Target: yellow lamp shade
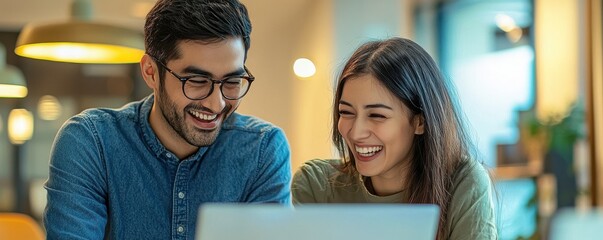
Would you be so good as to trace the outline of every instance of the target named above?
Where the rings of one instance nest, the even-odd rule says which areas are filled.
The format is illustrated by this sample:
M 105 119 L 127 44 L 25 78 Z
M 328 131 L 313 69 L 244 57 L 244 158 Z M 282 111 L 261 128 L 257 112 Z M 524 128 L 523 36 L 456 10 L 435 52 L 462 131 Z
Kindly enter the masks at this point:
M 13 66 L 6 64 L 6 51 L 4 46 L 0 43 L 0 98 L 22 98 L 27 96 L 28 91 L 26 85 L 25 79 L 23 73 L 17 68 Z
M 28 92 L 28 91 L 27 87 L 23 86 L 16 85 L 0 84 L 0 97 L 5 98 L 23 98 L 27 96 Z
M 24 77 L 21 71 L 15 67 L 10 65 L 5 65 L 4 69 L 0 69 L 0 98 L 23 98 L 27 96 L 28 92 L 24 78 Z
M 38 24 L 29 24 L 24 27 L 18 38 L 15 50 L 16 55 L 30 58 L 53 61 L 77 63 L 110 64 L 135 63 L 139 62 L 144 53 L 144 40 L 142 34 L 132 30 L 122 27 L 92 22 L 85 20 L 73 20 L 65 22 Z
M 31 138 L 33 133 L 33 117 L 31 113 L 25 109 L 14 109 L 10 111 L 8 119 L 8 134 L 10 142 L 14 144 L 22 144 Z

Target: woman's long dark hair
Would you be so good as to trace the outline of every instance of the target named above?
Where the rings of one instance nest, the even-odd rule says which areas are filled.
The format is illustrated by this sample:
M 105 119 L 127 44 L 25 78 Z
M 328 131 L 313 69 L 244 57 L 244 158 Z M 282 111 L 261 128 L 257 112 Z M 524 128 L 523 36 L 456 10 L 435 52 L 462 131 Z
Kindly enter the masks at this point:
M 474 148 L 464 125 L 452 85 L 445 79 L 434 61 L 426 51 L 417 44 L 410 40 L 401 38 L 392 38 L 387 40 L 367 42 L 357 49 L 345 65 L 339 77 L 334 100 L 333 123 L 332 139 L 344 161 L 342 171 L 351 174 L 357 174 L 354 157 L 337 128 L 339 119 L 338 106 L 342 93 L 343 88 L 347 80 L 368 74 L 373 76 L 412 111 L 412 115 L 423 115 L 425 129 L 423 135 L 416 135 L 411 150 L 413 155 L 410 165 L 406 182 L 410 203 L 427 203 L 439 205 L 441 211 L 437 239 L 444 239 L 448 234 L 449 229 L 445 229 L 446 218 L 451 197 L 451 190 L 455 170 L 474 156 Z

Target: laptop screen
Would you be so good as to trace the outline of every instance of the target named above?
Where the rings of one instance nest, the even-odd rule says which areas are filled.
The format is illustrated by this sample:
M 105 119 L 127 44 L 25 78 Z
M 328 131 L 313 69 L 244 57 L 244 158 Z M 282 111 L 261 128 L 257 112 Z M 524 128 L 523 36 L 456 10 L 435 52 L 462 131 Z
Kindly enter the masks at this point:
M 265 240 L 304 240 L 308 239 L 317 240 L 361 240 L 374 239 L 387 240 L 402 239 L 431 240 L 435 239 L 439 215 L 439 208 L 435 205 L 403 204 L 312 204 L 288 207 L 282 205 L 262 204 L 205 204 L 200 207 L 196 238 L 198 240 L 258 239 Z

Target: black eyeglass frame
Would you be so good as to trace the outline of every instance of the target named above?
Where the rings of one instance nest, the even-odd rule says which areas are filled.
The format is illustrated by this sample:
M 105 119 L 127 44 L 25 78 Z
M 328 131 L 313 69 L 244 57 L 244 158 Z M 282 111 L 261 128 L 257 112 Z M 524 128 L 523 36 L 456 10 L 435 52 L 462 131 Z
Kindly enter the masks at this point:
M 208 76 L 204 75 L 199 75 L 199 74 L 183 77 L 177 74 L 156 58 L 150 55 L 149 55 L 155 62 L 159 64 L 175 77 L 182 82 L 182 92 L 184 96 L 191 100 L 202 100 L 208 97 L 213 93 L 215 84 L 220 84 L 220 92 L 223 97 L 228 100 L 238 100 L 244 97 L 248 92 L 255 78 L 244 64 L 244 70 L 248 76 L 227 77 L 220 80 L 214 79 Z M 190 79 L 195 77 L 202 77 L 207 79 L 212 82 L 210 89 L 206 96 L 199 98 L 192 98 L 187 95 L 185 89 L 186 82 Z M 246 79 L 249 83 L 247 88 L 243 94 L 237 98 L 231 98 L 225 95 L 224 96 L 223 87 L 225 82 L 233 78 L 241 78 Z

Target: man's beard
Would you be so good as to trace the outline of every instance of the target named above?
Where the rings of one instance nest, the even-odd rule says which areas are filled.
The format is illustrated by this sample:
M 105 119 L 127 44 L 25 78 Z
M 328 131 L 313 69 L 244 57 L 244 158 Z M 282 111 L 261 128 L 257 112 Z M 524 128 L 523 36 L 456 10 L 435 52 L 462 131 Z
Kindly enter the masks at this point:
M 198 147 L 210 146 L 216 139 L 220 131 L 222 122 L 228 117 L 227 113 L 231 110 L 232 106 L 226 103 L 226 106 L 220 114 L 222 114 L 220 122 L 216 128 L 212 130 L 207 130 L 199 129 L 189 125 L 185 121 L 185 114 L 188 114 L 189 109 L 196 109 L 198 110 L 203 109 L 211 112 L 210 110 L 204 107 L 191 104 L 187 105 L 179 115 L 179 110 L 176 105 L 167 95 L 164 87 L 161 86 L 160 95 L 156 97 L 158 101 L 157 102 L 162 112 L 163 117 L 176 133 L 189 144 Z

